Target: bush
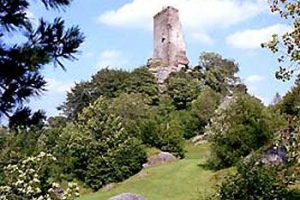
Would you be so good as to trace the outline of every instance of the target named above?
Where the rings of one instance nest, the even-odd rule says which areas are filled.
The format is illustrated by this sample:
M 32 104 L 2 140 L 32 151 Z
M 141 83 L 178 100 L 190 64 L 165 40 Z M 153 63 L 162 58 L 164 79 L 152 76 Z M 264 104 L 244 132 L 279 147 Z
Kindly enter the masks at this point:
M 185 118 L 189 119 L 190 123 L 186 124 L 185 132 L 185 138 L 189 139 L 190 138 L 197 135 L 203 134 L 205 130 L 205 128 L 209 123 L 210 119 L 214 116 L 214 112 L 218 107 L 220 103 L 221 97 L 221 95 L 210 88 L 206 86 L 207 87 L 204 87 L 201 93 L 192 103 L 190 114 L 189 113 L 190 117 Z M 194 130 L 191 129 L 193 128 Z
M 249 167 L 248 163 L 240 166 L 237 174 L 229 177 L 222 183 L 219 189 L 218 195 L 218 199 L 225 200 L 234 200 L 238 199 L 251 200 L 258 200 L 262 199 L 267 200 L 281 199 L 285 199 L 288 193 L 287 186 L 281 177 L 278 176 L 276 167 L 270 166 L 253 166 Z
M 75 183 L 69 183 L 69 188 L 63 190 L 61 186 L 53 181 L 51 175 L 51 171 L 53 164 L 57 159 L 51 155 L 41 152 L 39 155 L 27 158 L 18 162 L 18 164 L 13 165 L 9 165 L 4 168 L 5 174 L 3 184 L 0 185 L 0 199 L 3 200 L 30 199 L 35 200 L 42 199 L 40 200 L 49 199 L 57 200 L 61 199 L 68 200 L 73 200 L 79 196 L 79 189 Z
M 151 101 L 148 97 L 142 94 L 136 93 L 138 94 L 132 93 L 133 94 L 122 93 L 120 96 L 110 100 L 109 104 L 108 111 L 111 115 L 112 114 L 116 115 L 121 118 L 123 125 L 127 132 L 140 139 L 142 139 L 141 135 L 143 134 L 143 130 L 142 129 L 143 125 L 148 118 L 149 118 L 149 114 L 151 111 L 151 107 L 148 105 Z
M 24 159 L 29 156 L 37 154 L 41 150 L 38 146 L 37 142 L 42 132 L 41 130 L 26 130 L 28 131 L 22 130 L 24 131 L 19 131 L 19 133 L 11 132 L 8 131 L 1 133 L 0 137 L 2 142 L 1 146 L 0 157 L 0 183 L 3 179 L 1 178 L 4 174 L 4 167 L 10 164 L 17 164 L 20 160 Z
M 127 132 L 124 128 L 120 118 L 114 115 L 107 113 L 108 106 L 106 101 L 101 97 L 92 104 L 83 110 L 83 111 L 78 117 L 78 121 L 66 128 L 61 137 L 57 150 L 63 158 L 67 155 L 70 157 L 68 161 L 69 166 L 66 166 L 66 173 L 74 173 L 77 178 L 82 181 L 93 189 L 96 190 L 109 183 L 122 181 L 141 170 L 143 162 L 146 162 L 146 153 L 140 141 Z
M 167 115 L 166 119 L 160 116 L 154 111 L 150 113 L 149 118 L 144 121 L 140 124 L 141 136 L 143 143 L 150 146 L 155 147 L 163 151 L 166 151 L 171 153 L 178 157 L 183 158 L 184 156 L 184 136 L 183 138 L 184 130 L 179 121 L 175 119 L 170 119 Z
M 171 113 L 174 112 L 171 105 L 171 101 L 164 102 L 165 98 L 160 106 L 148 106 L 152 99 L 142 94 L 134 94 L 136 93 L 129 94 L 123 93 L 119 97 L 112 99 L 110 102 L 106 101 L 109 105 L 107 109 L 110 114 L 114 114 L 120 117 L 122 121 L 123 126 L 129 134 L 142 140 L 143 144 L 158 148 L 164 151 L 167 151 L 179 157 L 184 157 L 183 142 L 183 129 L 182 124 L 177 118 L 173 117 Z M 162 117 L 160 113 L 164 113 Z
M 199 130 L 198 132 L 199 126 L 199 122 L 194 114 L 191 110 L 179 110 L 181 111 L 176 111 L 172 113 L 171 114 L 171 118 L 176 120 L 179 122 L 183 132 L 183 136 L 185 139 L 189 139 L 199 134 Z
M 298 199 L 296 194 L 290 186 L 293 186 L 299 179 L 299 171 L 300 143 L 299 128 L 289 125 L 289 128 L 284 129 L 277 133 L 270 143 L 251 154 L 241 162 L 238 166 L 237 174 L 228 177 L 221 185 L 217 194 L 217 199 L 225 200 L 246 199 L 244 200 L 264 199 L 268 200 L 279 199 Z
M 163 151 L 166 151 L 171 153 L 178 157 L 183 158 L 184 156 L 184 148 L 183 129 L 180 125 L 178 121 L 173 120 L 171 121 L 160 125 L 159 128 L 158 139 L 159 143 L 158 147 Z
M 179 118 L 176 117 L 176 112 L 171 100 L 167 95 L 160 97 L 159 105 L 151 108 L 147 114 L 147 118 L 140 124 L 141 136 L 144 143 L 153 147 L 158 148 L 163 151 L 167 151 L 179 157 L 184 158 L 184 136 L 183 138 L 184 131 L 184 127 Z M 183 110 L 178 112 L 184 112 Z
M 246 156 L 251 152 L 261 147 L 269 141 L 272 136 L 272 131 L 270 125 L 270 121 L 263 105 L 259 100 L 254 97 L 239 94 L 222 103 L 211 120 L 211 124 L 206 131 L 208 133 L 211 144 L 211 156 L 208 163 L 212 168 L 216 169 L 225 168 L 236 164 L 242 158 Z

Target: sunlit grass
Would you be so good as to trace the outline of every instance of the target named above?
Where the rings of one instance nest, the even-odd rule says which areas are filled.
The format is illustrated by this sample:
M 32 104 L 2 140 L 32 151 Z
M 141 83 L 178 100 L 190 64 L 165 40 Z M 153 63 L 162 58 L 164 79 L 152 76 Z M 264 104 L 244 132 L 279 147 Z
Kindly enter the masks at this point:
M 212 194 L 214 190 L 215 183 L 220 181 L 221 178 L 231 170 L 227 170 L 215 172 L 203 168 L 200 164 L 204 164 L 209 154 L 209 145 L 207 144 L 194 147 L 189 142 L 186 146 L 187 151 L 185 159 L 163 165 L 142 170 L 143 177 L 136 175 L 125 181 L 116 185 L 116 187 L 110 191 L 106 192 L 100 190 L 99 192 L 82 196 L 79 200 L 105 200 L 112 196 L 125 192 L 130 192 L 139 194 L 145 197 L 149 200 L 199 200 Z

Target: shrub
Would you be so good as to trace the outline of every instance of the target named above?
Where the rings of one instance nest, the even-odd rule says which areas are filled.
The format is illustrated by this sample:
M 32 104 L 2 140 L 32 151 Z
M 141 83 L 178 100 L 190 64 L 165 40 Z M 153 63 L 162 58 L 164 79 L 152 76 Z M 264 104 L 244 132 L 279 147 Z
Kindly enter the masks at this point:
M 211 124 L 206 131 L 208 133 L 211 144 L 211 156 L 208 162 L 211 167 L 217 169 L 228 167 L 237 163 L 241 158 L 246 156 L 251 152 L 261 147 L 269 141 L 272 136 L 271 132 L 272 132 L 269 122 L 268 116 L 265 111 L 265 108 L 261 102 L 257 99 L 248 95 L 243 95 L 239 94 L 222 103 L 211 120 Z
M 83 110 L 83 111 L 78 117 L 78 121 L 66 128 L 61 137 L 61 141 L 56 150 L 61 153 L 63 158 L 65 153 L 70 156 L 69 162 L 71 166 L 66 166 L 67 173 L 74 173 L 78 179 L 82 181 L 93 189 L 96 190 L 109 183 L 121 181 L 129 177 L 137 172 L 142 168 L 142 164 L 146 161 L 146 154 L 141 142 L 126 131 L 123 126 L 120 118 L 114 115 L 107 113 L 107 102 L 101 97 L 92 104 Z
M 249 167 L 248 163 L 242 165 L 239 169 L 237 174 L 229 177 L 221 184 L 218 195 L 218 199 L 225 200 L 234 200 L 238 199 L 251 200 L 258 200 L 262 199 L 266 200 L 283 199 L 287 196 L 288 192 L 285 182 L 278 176 L 276 167 L 268 166 L 253 166 Z
M 145 122 L 149 117 L 149 113 L 151 108 L 148 104 L 149 104 L 151 100 L 146 96 L 142 94 L 136 93 L 128 94 L 123 92 L 120 96 L 110 100 L 108 110 L 109 113 L 116 115 L 121 118 L 123 126 L 126 130 L 127 132 L 140 139 L 143 131 L 142 129 L 143 125 Z
M 39 155 L 27 158 L 18 162 L 18 164 L 13 165 L 9 165 L 4 168 L 5 173 L 4 180 L 4 184 L 0 185 L 0 199 L 3 200 L 29 199 L 36 200 L 43 200 L 50 199 L 57 200 L 61 199 L 68 200 L 73 200 L 79 196 L 79 189 L 75 183 L 69 183 L 69 188 L 63 190 L 61 186 L 55 182 L 51 181 L 51 169 L 52 163 L 56 161 L 56 158 L 49 154 L 42 152 Z
M 185 139 L 189 139 L 199 134 L 198 127 L 199 129 L 199 122 L 194 114 L 191 110 L 179 110 L 181 111 L 176 111 L 172 113 L 171 114 L 171 118 L 176 120 L 179 122 L 183 132 L 183 136 Z
M 207 87 L 204 87 L 201 93 L 192 103 L 190 114 L 190 117 L 187 117 L 191 123 L 186 124 L 186 129 L 184 130 L 191 130 L 186 132 L 184 137 L 188 139 L 194 136 L 201 134 L 203 134 L 205 130 L 205 128 L 209 123 L 210 119 L 214 116 L 214 112 L 218 107 L 220 103 L 221 97 L 221 95 L 210 88 L 206 86 Z M 190 129 L 194 127 L 194 130 Z M 189 133 L 188 136 L 186 133 Z
M 158 148 L 164 151 L 167 151 L 179 157 L 184 157 L 183 144 L 183 128 L 179 120 L 171 116 L 172 110 L 167 104 L 172 102 L 164 102 L 158 106 L 150 106 L 148 105 L 151 99 L 146 96 L 142 94 L 128 94 L 124 93 L 106 104 L 109 104 L 107 109 L 110 114 L 114 114 L 120 117 L 122 121 L 123 126 L 129 134 L 142 140 L 143 144 Z M 164 113 L 163 117 L 160 113 Z
M 219 199 L 223 200 L 237 199 L 254 200 L 267 199 L 265 200 L 282 199 L 299 199 L 295 196 L 299 196 L 293 191 L 292 187 L 299 179 L 299 172 L 300 142 L 299 128 L 289 125 L 289 127 L 280 131 L 272 140 L 271 142 L 253 153 L 252 153 L 238 165 L 238 170 L 237 174 L 230 176 L 222 183 L 216 196 Z
M 183 158 L 184 156 L 184 148 L 183 129 L 180 125 L 178 121 L 173 120 L 171 121 L 160 125 L 158 131 L 159 131 L 158 135 L 159 147 L 162 151 L 166 151 L 171 153 L 178 157 Z

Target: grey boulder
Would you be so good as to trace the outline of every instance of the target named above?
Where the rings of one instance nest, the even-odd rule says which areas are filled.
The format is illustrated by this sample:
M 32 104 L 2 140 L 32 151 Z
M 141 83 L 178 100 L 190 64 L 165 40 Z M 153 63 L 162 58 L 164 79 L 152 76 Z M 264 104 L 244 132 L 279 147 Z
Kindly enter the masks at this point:
M 146 200 L 143 196 L 131 193 L 122 193 L 124 194 L 120 194 L 116 196 L 110 198 L 107 200 Z

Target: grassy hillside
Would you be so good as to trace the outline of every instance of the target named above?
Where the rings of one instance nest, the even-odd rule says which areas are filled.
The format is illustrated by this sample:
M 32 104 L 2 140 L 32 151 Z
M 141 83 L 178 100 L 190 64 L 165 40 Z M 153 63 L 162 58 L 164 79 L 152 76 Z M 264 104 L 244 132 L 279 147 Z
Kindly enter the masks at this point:
M 140 194 L 144 196 L 149 200 L 155 200 L 159 199 L 164 200 L 200 200 L 209 195 L 213 192 L 213 187 L 217 181 L 224 176 L 225 173 L 232 172 L 233 170 L 228 170 L 216 172 L 213 172 L 202 167 L 201 164 L 203 164 L 209 154 L 209 148 L 208 144 L 195 147 L 191 144 L 187 144 L 187 154 L 186 158 L 172 163 L 146 169 L 142 170 L 143 177 L 136 175 L 125 181 L 116 185 L 116 187 L 110 191 L 106 192 L 100 190 L 99 192 L 82 196 L 79 200 L 105 200 L 112 196 L 125 192 L 130 192 Z

